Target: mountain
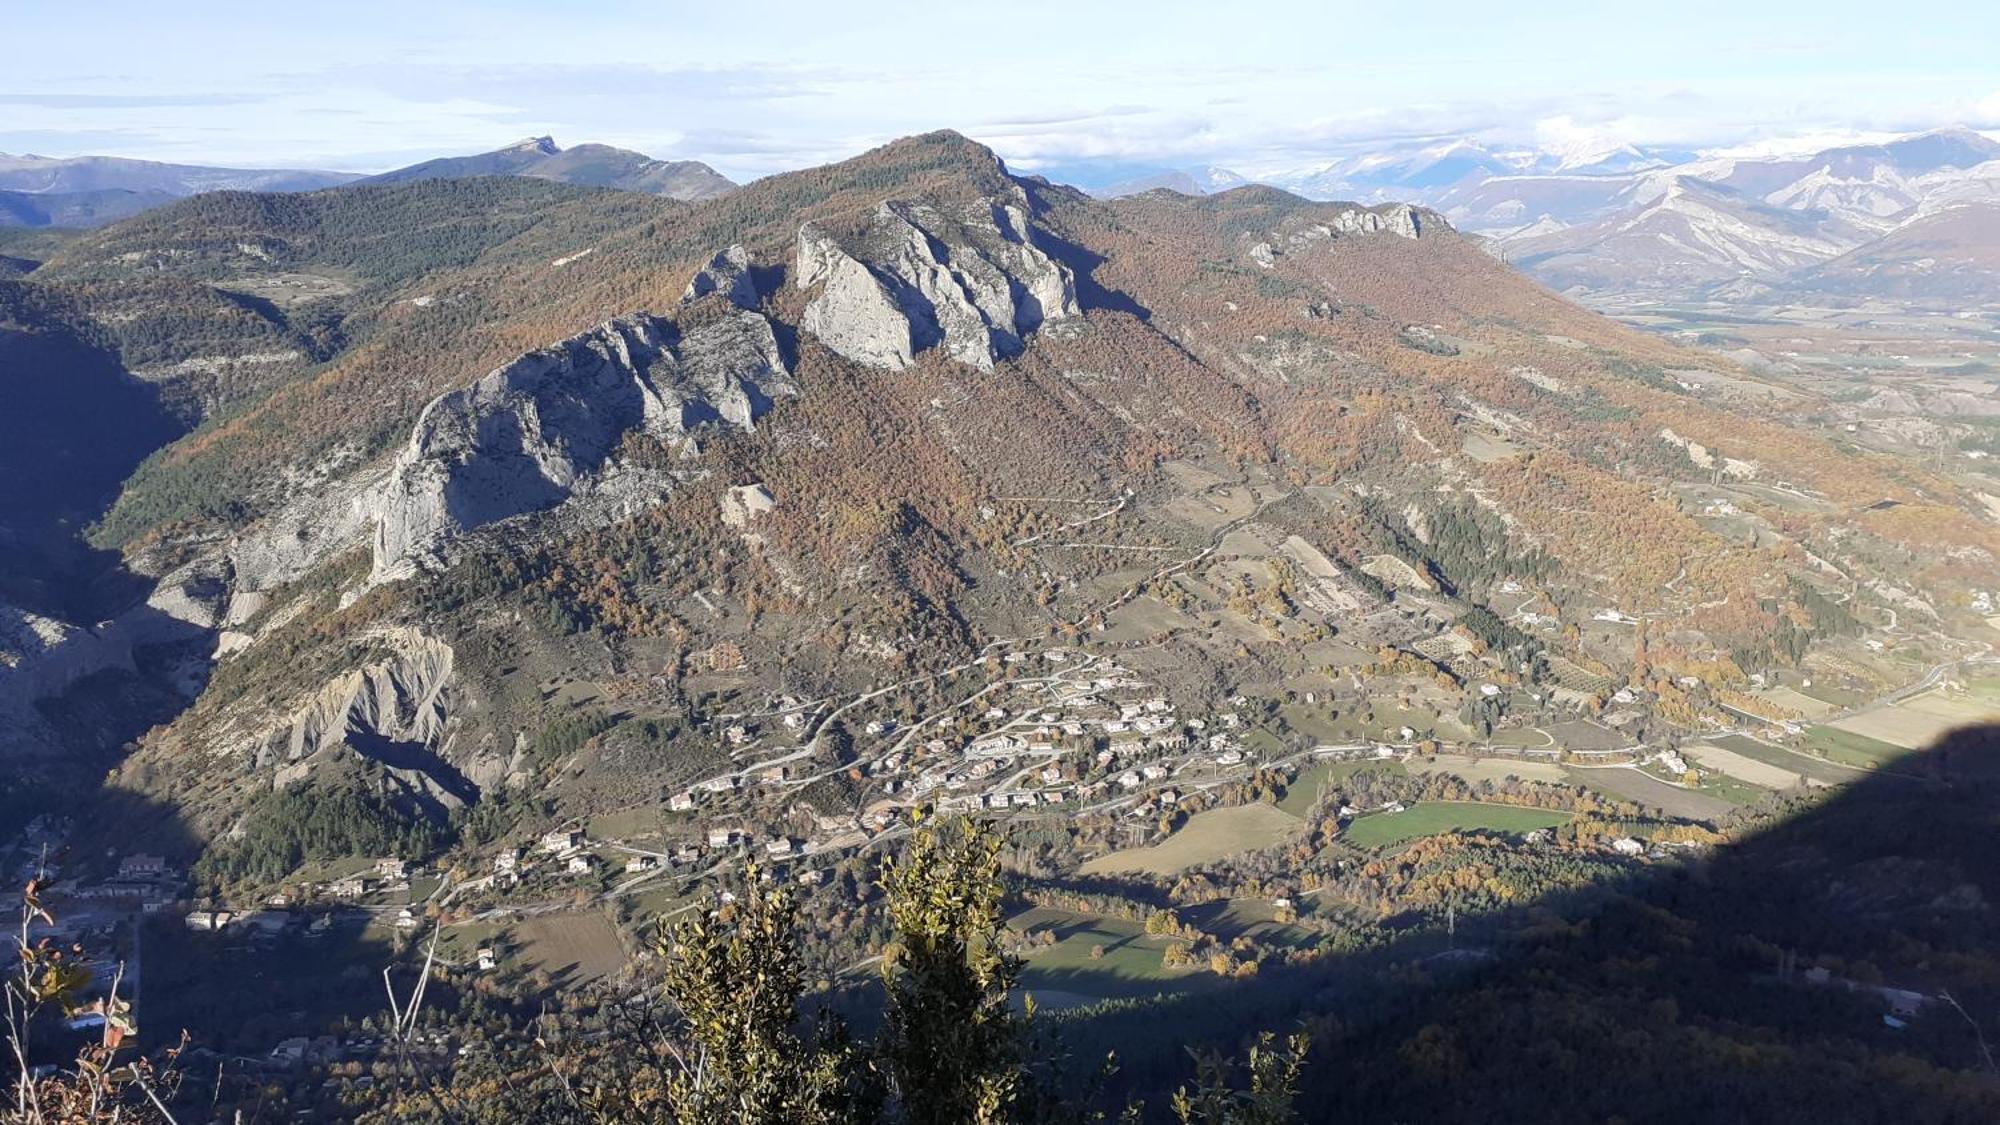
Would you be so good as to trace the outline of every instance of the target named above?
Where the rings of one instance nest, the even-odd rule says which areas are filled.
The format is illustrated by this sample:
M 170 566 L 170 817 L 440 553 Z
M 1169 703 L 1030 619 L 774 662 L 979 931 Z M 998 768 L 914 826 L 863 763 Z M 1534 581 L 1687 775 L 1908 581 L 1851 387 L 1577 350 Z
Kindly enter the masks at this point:
M 265 191 L 305 191 L 356 180 L 353 174 L 334 172 L 222 168 L 171 164 L 111 157 L 48 158 L 33 155 L 11 156 L 0 152 L 0 226 L 88 228 L 103 225 L 175 199 L 205 191 L 234 190 Z
M 177 197 L 203 192 L 229 190 L 278 192 L 311 190 L 353 181 L 359 176 L 343 172 L 208 167 L 99 156 L 64 158 L 0 154 L 0 189 L 40 194 L 100 191 L 148 192 Z
M 547 136 L 526 139 L 500 150 L 471 156 L 434 159 L 367 178 L 369 183 L 396 183 L 448 177 L 525 176 L 587 186 L 615 188 L 687 200 L 707 199 L 725 193 L 736 186 L 706 165 L 695 161 L 659 161 L 635 152 L 594 143 L 563 149 Z
M 1693 295 L 1743 277 L 1775 284 L 1956 202 L 2000 198 L 2000 143 L 1972 130 L 1946 129 L 1875 144 L 1841 146 L 1802 156 L 1746 157 L 1630 152 L 1583 170 L 1515 172 L 1471 177 L 1419 196 L 1457 224 L 1495 236 L 1514 260 L 1552 284 L 1609 292 L 1642 290 Z M 1861 274 L 1848 274 L 1845 286 L 1866 286 Z M 1556 158 L 1544 155 L 1533 163 L 1542 168 Z
M 1248 183 L 1245 178 L 1227 169 L 1216 166 L 1179 167 L 1122 161 L 1099 161 L 1061 162 L 1038 170 L 1043 179 L 1080 188 L 1098 199 L 1109 199 L 1163 187 L 1187 195 L 1199 195 L 1226 190 Z
M 558 987 L 580 999 L 617 986 L 660 911 L 719 902 L 752 855 L 801 900 L 802 977 L 837 983 L 884 948 L 877 859 L 932 810 L 976 812 L 1008 835 L 1009 902 L 1035 990 L 1088 1018 L 1149 1024 L 1171 1058 L 1242 1032 L 1213 1018 L 1236 996 L 1310 1008 L 1330 1036 L 1381 1026 L 1321 969 L 1428 986 L 1515 949 L 1499 910 L 1551 942 L 1687 944 L 1663 912 L 1705 877 L 1704 857 L 1816 778 L 1895 778 L 1895 753 L 1843 727 L 1826 739 L 1842 754 L 1882 753 L 1881 771 L 1848 769 L 1784 728 L 1924 686 L 1937 713 L 1978 714 L 1977 636 L 2000 584 L 1985 488 L 1828 431 L 1830 400 L 1593 314 L 1528 278 L 1424 205 L 1315 201 L 1266 185 L 1103 198 L 1014 172 L 984 146 L 945 130 L 691 202 L 510 174 L 357 184 L 298 194 L 211 192 L 56 242 L 18 287 L 23 319 L 74 358 L 16 368 L 56 390 L 155 389 L 174 426 L 106 453 L 119 493 L 64 518 L 135 580 L 75 611 L 5 610 L 6 778 L 15 823 L 65 801 L 71 881 L 138 850 L 186 866 L 202 899 L 365 921 L 344 897 L 402 908 L 345 875 L 417 861 L 436 871 L 440 964 L 494 1027 Z M 1801 922 L 1797 933 L 1728 929 L 1717 906 L 1702 977 L 1670 964 L 1686 991 L 1625 1001 L 1679 1045 L 1745 1059 L 1779 1041 L 1751 1016 L 1778 1007 L 1800 1072 L 1867 1084 L 1852 1060 L 1888 1057 L 1914 1100 L 1974 1064 L 1962 1031 L 1897 1037 L 1845 990 L 1762 1005 L 1772 965 L 1859 931 Z M 221 1054 L 268 1057 L 262 1038 L 318 1033 L 345 1014 L 306 935 L 248 973 L 239 946 L 169 917 L 147 936 L 150 1022 L 189 1025 Z M 1944 941 L 1982 901 L 1949 871 L 1875 865 L 1868 887 L 1826 887 L 1836 906 L 1887 894 L 1882 941 L 1836 946 L 1857 981 L 1931 972 L 1955 991 L 1989 976 Z M 1697 225 L 1778 229 L 1789 213 L 1713 182 L 1669 183 L 1636 237 L 1693 239 Z M 250 1025 L 205 987 L 175 1009 L 170 974 L 254 984 L 270 1017 Z M 1158 845 L 1255 817 L 1256 836 L 1146 871 Z M 1407 1064 L 1449 1075 L 1471 1048 L 1416 1030 Z M 166 714 L 104 700 L 141 682 Z M 1633 898 L 1657 862 L 1665 906 Z M 1748 235 L 1708 252 L 1771 253 Z M 1573 995 L 1577 1025 L 1611 1017 Z M 587 935 L 602 972 L 577 969 Z
M 92 190 L 43 192 L 0 191 L 0 226 L 86 228 L 104 225 L 171 201 L 179 196 L 159 191 L 134 191 L 123 189 L 90 189 Z
M 1797 430 L 1675 389 L 1658 371 L 1708 361 L 1594 318 L 1538 289 L 1421 207 L 1316 203 L 1261 185 L 1195 197 L 1157 191 L 1107 202 L 1011 173 L 988 151 L 951 133 L 903 140 L 834 167 L 772 177 L 695 206 L 510 176 L 358 185 L 300 196 L 212 194 L 161 209 L 67 245 L 32 276 L 107 313 L 139 276 L 226 298 L 184 320 L 234 334 L 200 365 L 177 359 L 161 385 L 229 396 L 211 422 L 147 460 L 93 534 L 160 583 L 149 601 L 221 636 L 217 684 L 134 760 L 155 771 L 202 746 L 208 766 L 154 773 L 173 787 L 219 770 L 291 785 L 333 762 L 375 761 L 413 801 L 460 801 L 535 771 L 509 733 L 553 718 L 532 683 L 619 674 L 563 638 L 616 634 L 675 667 L 729 645 L 754 673 L 726 690 L 844 692 L 900 670 L 949 664 L 994 637 L 1086 618 L 1123 558 L 1095 543 L 1198 552 L 1206 539 L 1183 465 L 1279 464 L 1289 480 L 1350 480 L 1364 492 L 1295 493 L 1270 482 L 1268 522 L 1325 544 L 1329 606 L 1369 604 L 1354 582 L 1379 512 L 1427 511 L 1441 486 L 1485 496 L 1507 516 L 1512 552 L 1547 552 L 1557 605 L 1668 604 L 1687 544 L 1702 544 L 1706 588 L 1737 589 L 1729 610 L 1695 613 L 1687 646 L 1755 649 L 1771 642 L 1758 605 L 1782 595 L 1787 556 L 1712 536 L 1661 496 L 1662 481 L 1721 456 L 1824 496 L 1829 513 L 1898 498 L 1897 516 L 1957 509 Z M 1711 184 L 1681 184 L 1628 238 L 1684 238 L 1697 222 L 1776 222 L 1765 208 Z M 1076 547 L 1027 549 L 1063 525 L 1065 506 L 1015 497 L 1132 496 L 1139 507 Z M 229 295 L 263 291 L 273 277 L 342 279 L 340 296 L 252 306 L 262 319 L 226 320 Z M 356 693 L 374 668 L 443 703 L 419 730 Z M 256 785 L 164 794 L 206 833 L 243 816 Z M 490 664 L 473 625 L 507 609 L 523 658 Z M 1776 251 L 1749 237 L 1720 247 L 1727 269 Z M 1193 637 L 1187 659 L 1232 661 Z M 422 744 L 385 758 L 374 740 Z M 309 362 L 248 363 L 286 349 Z M 1251 662 L 1276 670 L 1282 646 Z
M 1846 298 L 1882 298 L 1990 304 L 2000 292 L 2000 201 L 1963 203 L 1927 212 L 1875 239 L 1791 277 L 1784 292 L 1794 295 L 1813 294 Z
M 1470 141 L 1455 140 L 1438 143 L 1393 144 L 1305 169 L 1265 174 L 1257 179 L 1315 199 L 1350 198 L 1416 198 L 1457 185 L 1522 171 L 1521 159 L 1498 153 Z
M 1088 189 L 1097 198 L 1111 199 L 1157 189 L 1165 189 L 1188 195 L 1201 195 L 1242 186 L 1247 180 L 1225 169 L 1208 167 L 1195 169 L 1173 169 L 1151 172 Z
M 1500 240 L 1510 261 L 1556 288 L 1623 293 L 1662 289 L 1683 291 L 1744 278 L 1768 280 L 1828 260 L 1864 242 L 1873 232 L 1825 211 L 1803 211 L 1768 204 L 1716 183 L 1690 177 L 1674 179 L 1655 201 L 1598 221 L 1552 231 L 1530 227 Z

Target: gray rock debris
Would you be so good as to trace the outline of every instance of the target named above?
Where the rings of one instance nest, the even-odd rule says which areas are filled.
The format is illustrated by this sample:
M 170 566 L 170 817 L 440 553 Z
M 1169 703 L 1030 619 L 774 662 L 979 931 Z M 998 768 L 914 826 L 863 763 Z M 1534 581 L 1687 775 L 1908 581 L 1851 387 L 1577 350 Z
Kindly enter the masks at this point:
M 856 237 L 840 241 L 811 222 L 799 228 L 795 280 L 800 289 L 823 286 L 806 309 L 800 325 L 835 352 L 864 365 L 886 369 L 904 369 L 922 351 L 940 345 L 953 359 L 985 370 L 1023 349 L 1023 338 L 1049 321 L 1077 315 L 1075 283 L 1070 271 L 1037 247 L 1021 200 L 987 200 L 950 215 L 928 203 L 884 201 Z
M 263 735 L 257 753 L 258 765 L 275 769 L 274 782 L 280 789 L 304 780 L 322 763 L 346 751 L 377 761 L 406 791 L 455 807 L 473 796 L 463 778 L 439 754 L 446 744 L 450 725 L 454 656 L 452 648 L 411 628 L 388 629 L 371 638 L 383 651 L 381 656 L 324 684 L 291 713 L 283 724 Z
M 748 429 L 776 397 L 797 394 L 768 320 L 756 312 L 736 311 L 684 330 L 668 319 L 642 315 L 619 319 L 517 359 L 462 390 L 445 393 L 424 409 L 381 494 L 374 539 L 375 579 L 403 576 L 464 532 L 511 517 L 556 506 L 589 485 L 631 431 L 640 430 L 669 446 L 691 450 L 702 427 L 724 425 Z

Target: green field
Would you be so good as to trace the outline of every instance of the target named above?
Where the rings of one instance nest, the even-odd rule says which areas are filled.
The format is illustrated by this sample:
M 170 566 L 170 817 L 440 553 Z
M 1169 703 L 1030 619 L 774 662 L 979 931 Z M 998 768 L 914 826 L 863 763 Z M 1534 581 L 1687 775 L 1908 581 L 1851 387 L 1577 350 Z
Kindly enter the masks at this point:
M 1455 831 L 1480 830 L 1514 834 L 1558 826 L 1568 821 L 1569 813 L 1516 806 L 1468 802 L 1425 802 L 1400 813 L 1374 813 L 1356 819 L 1349 824 L 1342 838 L 1357 847 L 1370 848 L 1389 846 L 1424 837 Z
M 656 805 L 601 814 L 591 817 L 584 827 L 591 839 L 619 839 L 628 840 L 639 836 L 659 835 L 662 809 Z
M 1716 771 L 1704 779 L 1698 791 L 1739 806 L 1754 804 L 1768 795 L 1771 791 Z
M 1903 756 L 1910 752 L 1898 746 L 1860 734 L 1823 725 L 1810 728 L 1806 733 L 1806 745 L 1824 754 L 1830 761 L 1862 769 L 1869 769 Z
M 1104 999 L 1150 996 L 1163 991 L 1177 991 L 1216 979 L 1197 969 L 1167 970 L 1161 960 L 1170 939 L 1145 935 L 1140 923 L 1037 907 L 1012 918 L 1009 926 L 1028 933 L 1054 932 L 1058 940 L 1053 947 L 1030 946 L 1019 990 L 1032 995 L 1038 1005 L 1052 1008 L 1073 1007 Z M 1092 947 L 1102 947 L 1103 956 L 1092 958 Z
M 1164 841 L 1150 847 L 1124 850 L 1093 859 L 1080 869 L 1083 874 L 1113 874 L 1131 872 L 1166 875 L 1242 852 L 1261 849 L 1282 841 L 1301 827 L 1300 819 L 1272 805 L 1256 804 L 1208 810 L 1191 816 L 1185 825 Z
M 615 927 L 603 914 L 594 910 L 533 916 L 516 924 L 512 930 L 513 938 L 520 943 L 522 962 L 549 974 L 557 984 L 581 983 L 606 977 L 624 966 L 627 954 Z

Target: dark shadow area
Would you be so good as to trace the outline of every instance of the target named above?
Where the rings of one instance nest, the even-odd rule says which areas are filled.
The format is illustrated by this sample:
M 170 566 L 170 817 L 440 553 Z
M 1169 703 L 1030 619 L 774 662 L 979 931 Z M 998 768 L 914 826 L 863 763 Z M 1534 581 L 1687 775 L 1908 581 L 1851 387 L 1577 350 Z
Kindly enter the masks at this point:
M 1142 321 L 1150 321 L 1152 312 L 1129 294 L 1103 286 L 1094 277 L 1094 270 L 1105 261 L 1104 257 L 1080 245 L 1057 237 L 1044 230 L 1037 230 L 1036 245 L 1056 261 L 1068 268 L 1074 276 L 1078 303 L 1085 310 L 1100 309 L 1127 313 Z
M 349 730 L 344 740 L 357 753 L 395 771 L 419 774 L 461 803 L 469 805 L 478 801 L 478 789 L 461 771 L 423 743 L 392 740 L 372 730 Z M 419 798 L 427 815 L 441 823 L 450 811 L 429 795 L 419 793 Z
M 1190 1047 L 1237 1052 L 1256 1031 L 1307 1027 L 1316 1038 L 1300 1104 L 1305 1121 L 2000 1121 L 2000 1075 L 1986 1051 L 2000 1033 L 2000 725 L 1958 730 L 1936 747 L 1829 795 L 1798 791 L 1773 797 L 1787 814 L 1727 847 L 1630 864 L 1624 876 L 1482 914 L 1457 912 L 1449 933 L 1439 915 L 1367 951 L 1265 968 L 1251 979 L 1205 981 L 1185 995 L 1116 1001 L 1051 1017 L 1079 1059 L 1117 1050 L 1121 1088 L 1158 1094 L 1190 1077 Z M 1040 981 L 1063 987 L 1062 973 L 1040 973 Z
M 32 284 L 0 280 L 0 439 L 0 545 L 0 599 L 85 624 L 108 616 L 132 601 L 141 587 L 118 574 L 116 553 L 92 550 L 80 540 L 81 531 L 114 500 L 121 484 L 147 456 L 182 433 L 181 425 L 161 403 L 157 390 L 128 374 L 99 330 L 59 296 Z
M 129 789 L 105 790 L 47 801 L 50 829 L 27 839 L 10 831 L 0 845 L 10 879 L 29 845 L 48 845 L 51 882 L 41 894 L 54 922 L 36 925 L 33 935 L 80 947 L 93 977 L 81 1000 L 95 999 L 121 970 L 120 996 L 133 1004 L 140 1050 L 151 1052 L 186 1041 L 178 1062 L 183 1081 L 176 1110 L 184 1121 L 214 1101 L 259 1106 L 242 1120 L 292 1120 L 299 1112 L 299 1095 L 320 1088 L 310 1069 L 357 1063 L 362 1071 L 391 1056 L 392 1046 L 381 1031 L 389 1005 L 383 969 L 406 996 L 419 974 L 411 947 L 420 935 L 393 926 L 394 907 L 367 907 L 331 901 L 237 904 L 235 913 L 214 924 L 202 913 L 216 906 L 188 874 L 205 843 L 175 808 Z M 99 1033 L 94 1026 L 67 1027 L 59 1011 L 49 1010 L 35 1023 L 30 1064 L 68 1065 Z M 428 1004 L 450 1011 L 465 1002 L 452 978 L 443 975 L 429 985 Z M 0 1088 L 12 1089 L 14 1066 L 11 1056 L 0 1062 Z

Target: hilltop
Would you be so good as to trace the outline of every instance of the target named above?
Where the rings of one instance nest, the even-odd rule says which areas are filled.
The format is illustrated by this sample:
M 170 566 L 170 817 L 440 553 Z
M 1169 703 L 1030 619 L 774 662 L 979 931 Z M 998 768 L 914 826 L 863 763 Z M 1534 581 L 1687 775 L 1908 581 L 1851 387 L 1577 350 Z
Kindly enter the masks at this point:
M 485 176 L 523 176 L 585 186 L 606 187 L 691 201 L 712 198 L 732 190 L 737 185 L 699 161 L 660 161 L 632 151 L 599 144 L 586 144 L 564 149 L 547 136 L 529 138 L 493 152 L 469 156 L 438 158 L 368 177 L 366 183 L 397 183 L 428 179 Z

